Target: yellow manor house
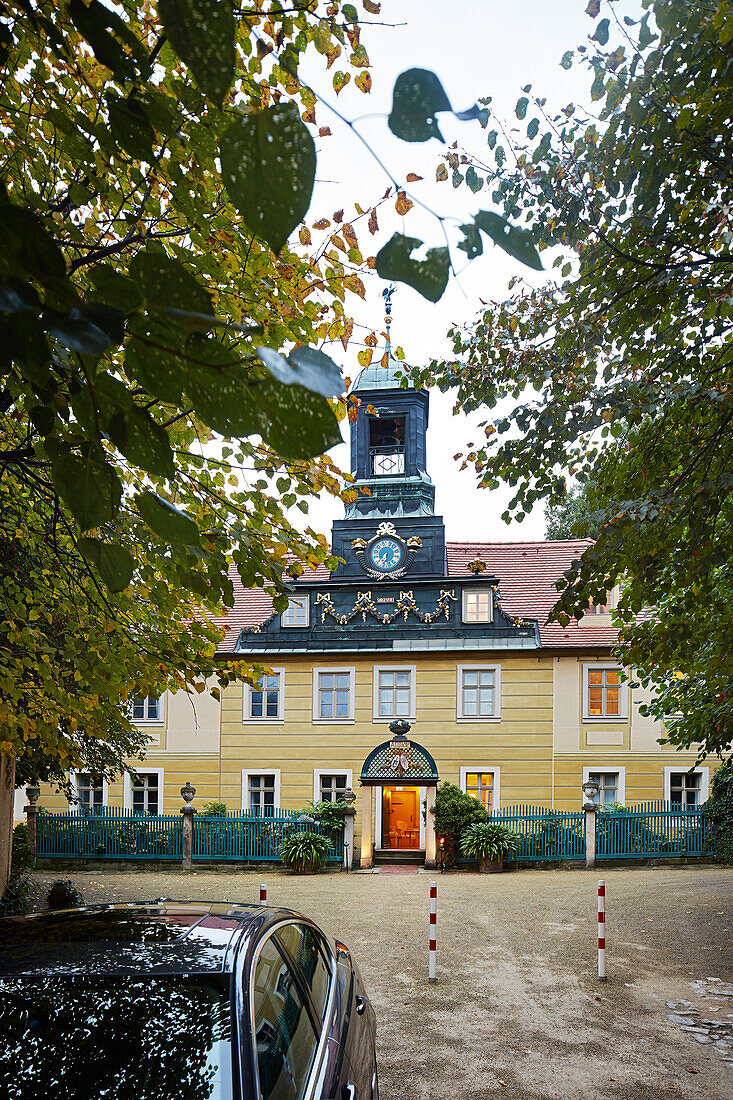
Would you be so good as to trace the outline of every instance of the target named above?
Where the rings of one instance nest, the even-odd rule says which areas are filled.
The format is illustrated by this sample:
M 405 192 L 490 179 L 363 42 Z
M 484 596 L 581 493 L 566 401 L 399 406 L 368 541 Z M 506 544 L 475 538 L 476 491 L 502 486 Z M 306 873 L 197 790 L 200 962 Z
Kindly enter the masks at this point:
M 183 694 L 136 700 L 134 718 L 151 738 L 146 759 L 130 762 L 137 773 L 109 786 L 80 771 L 71 777 L 81 806 L 118 805 L 147 812 L 178 811 L 181 786 L 190 780 L 196 788 L 196 807 L 211 799 L 266 814 L 356 792 L 355 854 L 366 867 L 395 848 L 432 862 L 435 844 L 430 811 L 436 782 L 450 780 L 492 809 L 520 803 L 579 810 L 584 780 L 596 779 L 602 804 L 664 799 L 686 806 L 701 804 L 709 793 L 709 768 L 693 767 L 696 755 L 660 747 L 661 727 L 639 713 L 644 694 L 623 682 L 611 654 L 616 638 L 608 606 L 596 606 L 566 628 L 544 622 L 557 594 L 554 583 L 587 545 L 584 540 L 514 543 L 447 543 L 442 518 L 434 514 L 435 488 L 427 472 L 428 392 L 400 387 L 403 368 L 391 357 L 388 366 L 372 366 L 361 372 L 353 390 L 362 401 L 351 429 L 351 464 L 357 487 L 368 487 L 332 527 L 333 552 L 345 562 L 334 575 L 322 568 L 298 579 L 287 611 L 278 615 L 263 592 L 237 587 L 236 602 L 227 619 L 220 660 L 247 658 L 271 668 L 256 690 L 239 684 L 223 691 L 221 705 L 208 694 L 192 698 Z M 46 790 L 42 802 L 48 809 L 61 808 L 59 797 Z

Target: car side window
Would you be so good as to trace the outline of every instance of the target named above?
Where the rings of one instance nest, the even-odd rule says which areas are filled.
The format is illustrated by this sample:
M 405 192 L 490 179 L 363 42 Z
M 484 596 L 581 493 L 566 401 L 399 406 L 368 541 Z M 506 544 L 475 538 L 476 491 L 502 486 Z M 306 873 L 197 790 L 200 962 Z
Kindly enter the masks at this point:
M 319 1018 L 323 1019 L 328 999 L 330 980 L 330 969 L 324 958 L 324 945 L 316 931 L 306 925 L 292 923 L 278 928 L 276 935 L 283 944 L 295 962 L 304 983 L 309 989 Z
M 255 1039 L 260 1095 L 265 1100 L 300 1100 L 305 1090 L 318 1043 L 318 1039 L 292 973 L 285 959 L 278 949 L 274 936 L 264 942 L 256 961 L 253 976 L 253 1032 Z

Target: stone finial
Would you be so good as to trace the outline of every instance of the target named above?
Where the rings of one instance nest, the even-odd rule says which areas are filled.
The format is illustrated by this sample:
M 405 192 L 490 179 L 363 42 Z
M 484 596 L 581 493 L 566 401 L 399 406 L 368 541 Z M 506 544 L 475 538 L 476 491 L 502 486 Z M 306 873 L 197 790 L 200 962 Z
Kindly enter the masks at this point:
M 180 790 L 180 793 L 184 801 L 187 805 L 191 803 L 196 793 L 196 788 L 192 786 L 189 779 L 186 783 Z

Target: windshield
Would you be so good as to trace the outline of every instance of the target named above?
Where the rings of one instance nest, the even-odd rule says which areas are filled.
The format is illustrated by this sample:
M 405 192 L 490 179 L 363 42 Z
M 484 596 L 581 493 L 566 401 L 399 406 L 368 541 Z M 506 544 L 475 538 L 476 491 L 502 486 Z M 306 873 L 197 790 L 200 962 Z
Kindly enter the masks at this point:
M 184 976 L 88 978 L 69 976 L 41 978 L 0 978 L 0 1094 L 11 1100 L 37 1100 L 38 1096 L 64 1100 L 87 1098 L 121 1100 L 230 1100 L 232 1093 L 232 1047 L 229 978 L 218 975 L 190 978 Z

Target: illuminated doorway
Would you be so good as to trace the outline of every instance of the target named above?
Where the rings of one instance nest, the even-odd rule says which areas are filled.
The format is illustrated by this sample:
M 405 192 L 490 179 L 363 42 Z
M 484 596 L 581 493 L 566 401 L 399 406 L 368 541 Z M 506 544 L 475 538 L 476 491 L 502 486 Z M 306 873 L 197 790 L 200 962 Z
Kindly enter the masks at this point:
M 382 790 L 382 847 L 392 849 L 419 849 L 420 844 L 419 795 L 419 788 L 406 786 L 385 786 Z

